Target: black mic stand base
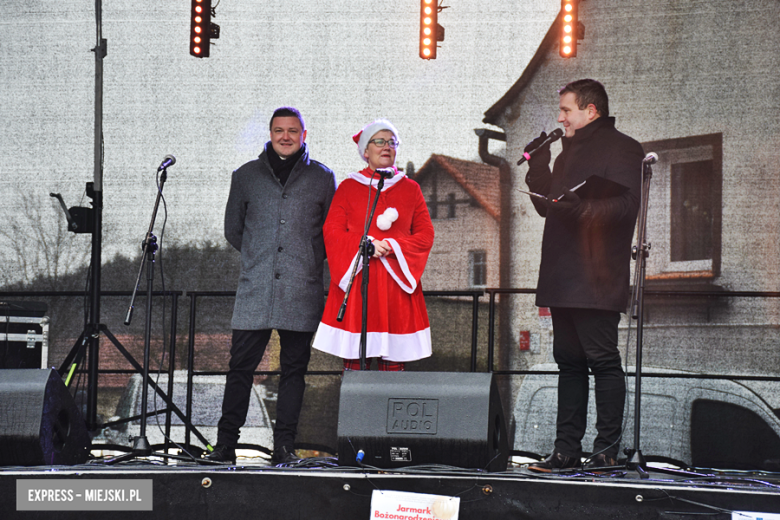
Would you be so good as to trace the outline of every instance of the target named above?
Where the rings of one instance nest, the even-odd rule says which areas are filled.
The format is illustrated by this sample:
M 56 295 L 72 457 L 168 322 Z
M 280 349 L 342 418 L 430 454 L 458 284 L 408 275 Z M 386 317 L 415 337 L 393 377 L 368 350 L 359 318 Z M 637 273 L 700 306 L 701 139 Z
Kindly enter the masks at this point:
M 133 447 L 131 451 L 117 457 L 105 461 L 105 465 L 111 465 L 144 457 L 158 457 L 164 459 L 173 459 L 195 463 L 201 463 L 201 460 L 193 457 L 182 455 L 171 454 L 163 452 L 154 452 L 145 435 L 140 435 L 132 438 L 133 442 Z
M 628 457 L 625 465 L 626 469 L 637 472 L 641 479 L 648 479 L 649 477 L 647 462 L 641 451 L 627 448 L 624 451 Z M 665 467 L 653 467 L 652 470 L 658 473 L 680 477 L 697 478 L 709 476 L 708 474 L 691 471 L 684 468 L 676 469 Z
M 138 436 L 134 437 L 134 441 L 132 453 L 135 455 L 136 454 L 139 456 L 147 456 L 151 455 L 152 451 L 151 447 L 146 436 Z
M 640 449 L 635 450 L 626 450 L 628 457 L 626 464 L 626 468 L 637 472 L 641 479 L 649 479 L 649 474 L 647 471 L 647 462 Z

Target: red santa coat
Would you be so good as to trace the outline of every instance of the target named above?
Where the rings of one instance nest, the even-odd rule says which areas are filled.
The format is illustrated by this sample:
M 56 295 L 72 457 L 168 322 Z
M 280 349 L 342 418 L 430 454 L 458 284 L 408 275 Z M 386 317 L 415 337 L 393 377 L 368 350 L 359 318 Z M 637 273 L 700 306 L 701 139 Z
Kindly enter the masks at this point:
M 420 282 L 434 239 L 434 230 L 425 201 L 418 184 L 399 172 L 394 178 L 385 181 L 368 234 L 373 240 L 387 240 L 393 251 L 383 258 L 370 258 L 369 267 L 367 338 L 367 357 L 377 357 L 396 362 L 412 361 L 430 356 L 432 352 L 428 317 Z M 363 234 L 369 190 L 373 199 L 376 195 L 376 178 L 369 189 L 371 170 L 367 168 L 361 172 L 351 174 L 338 187 L 323 228 L 324 237 L 331 277 L 328 299 L 313 345 L 317 349 L 347 359 L 358 359 L 360 355 L 360 336 L 362 320 L 362 263 L 356 254 Z M 343 322 L 336 320 L 355 261 L 359 263 Z M 389 208 L 396 208 L 398 216 L 389 229 L 381 230 L 376 221 Z

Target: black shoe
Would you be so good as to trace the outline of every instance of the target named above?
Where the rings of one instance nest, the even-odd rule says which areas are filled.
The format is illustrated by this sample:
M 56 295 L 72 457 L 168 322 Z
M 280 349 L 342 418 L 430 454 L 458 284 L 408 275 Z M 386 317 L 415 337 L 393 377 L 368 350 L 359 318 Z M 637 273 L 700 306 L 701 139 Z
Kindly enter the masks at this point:
M 301 460 L 300 458 L 295 455 L 294 447 L 288 446 L 282 445 L 282 446 L 275 448 L 272 455 L 271 462 L 274 464 L 292 463 Z
M 227 446 L 228 445 L 221 445 L 217 444 L 211 453 L 204 456 L 204 459 L 214 462 L 218 462 L 231 463 L 235 464 L 236 460 L 236 456 L 235 449 Z
M 580 461 L 578 458 L 566 456 L 554 451 L 546 460 L 528 465 L 529 470 L 537 472 L 550 473 L 557 470 L 563 470 L 577 468 L 580 466 Z
M 602 453 L 603 454 L 598 454 L 592 457 L 589 462 L 588 461 L 584 467 L 584 471 L 594 472 L 598 472 L 594 470 L 600 470 L 612 468 L 617 467 L 617 460 L 613 458 Z

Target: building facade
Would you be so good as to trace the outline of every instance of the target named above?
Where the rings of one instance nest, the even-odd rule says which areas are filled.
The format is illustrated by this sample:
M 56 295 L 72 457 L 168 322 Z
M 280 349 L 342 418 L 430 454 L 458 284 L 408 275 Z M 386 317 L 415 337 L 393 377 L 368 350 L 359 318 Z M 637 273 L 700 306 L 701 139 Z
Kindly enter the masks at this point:
M 649 189 L 647 240 L 651 245 L 647 266 L 643 358 L 644 370 L 678 370 L 700 374 L 777 377 L 780 364 L 778 299 L 772 295 L 779 283 L 780 132 L 780 35 L 764 21 L 780 19 L 780 3 L 766 0 L 743 3 L 720 0 L 709 2 L 670 2 L 651 0 L 640 4 L 611 0 L 581 2 L 578 14 L 585 29 L 576 58 L 559 57 L 556 20 L 520 79 L 486 112 L 484 121 L 503 128 L 515 186 L 523 187 L 527 167 L 513 165 L 527 143 L 543 130 L 550 131 L 557 126 L 559 88 L 576 79 L 593 78 L 605 84 L 617 128 L 641 142 L 646 152 L 658 153 Z M 512 287 L 536 287 L 544 220 L 537 215 L 527 195 L 512 192 L 512 249 L 516 251 L 511 268 Z M 511 363 L 516 368 L 552 362 L 549 329 L 525 303 L 513 306 L 511 330 L 516 342 L 527 332 L 542 343 L 539 353 L 514 350 Z M 776 380 L 745 382 L 776 414 L 780 404 Z M 629 367 L 635 363 L 635 322 L 624 317 L 619 344 L 626 350 Z M 562 150 L 558 142 L 553 147 L 553 157 Z M 685 292 L 678 296 L 658 291 Z M 726 290 L 733 294 L 712 296 Z
M 498 286 L 499 274 L 498 247 L 500 215 L 499 199 L 499 175 L 498 168 L 481 163 L 433 154 L 417 172 L 414 178 L 420 185 L 434 225 L 436 239 L 425 271 L 424 280 L 426 290 L 444 290 L 481 289 Z

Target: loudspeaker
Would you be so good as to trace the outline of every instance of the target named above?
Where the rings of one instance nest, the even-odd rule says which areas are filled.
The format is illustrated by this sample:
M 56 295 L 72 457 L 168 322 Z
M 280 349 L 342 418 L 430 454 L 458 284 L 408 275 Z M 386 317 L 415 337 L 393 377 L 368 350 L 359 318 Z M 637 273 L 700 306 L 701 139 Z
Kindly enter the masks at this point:
M 0 465 L 34 466 L 39 465 L 64 465 L 85 463 L 89 454 L 91 444 L 86 425 L 69 392 L 56 371 L 49 369 L 2 369 L 0 373 L 0 448 Z
M 357 458 L 360 451 L 364 452 L 363 465 L 383 468 L 396 468 L 413 465 L 438 464 L 492 471 L 504 471 L 507 466 L 509 451 L 504 415 L 497 386 L 492 374 L 486 373 L 346 371 L 342 382 L 339 407 L 338 436 L 338 463 L 342 466 L 358 466 Z

